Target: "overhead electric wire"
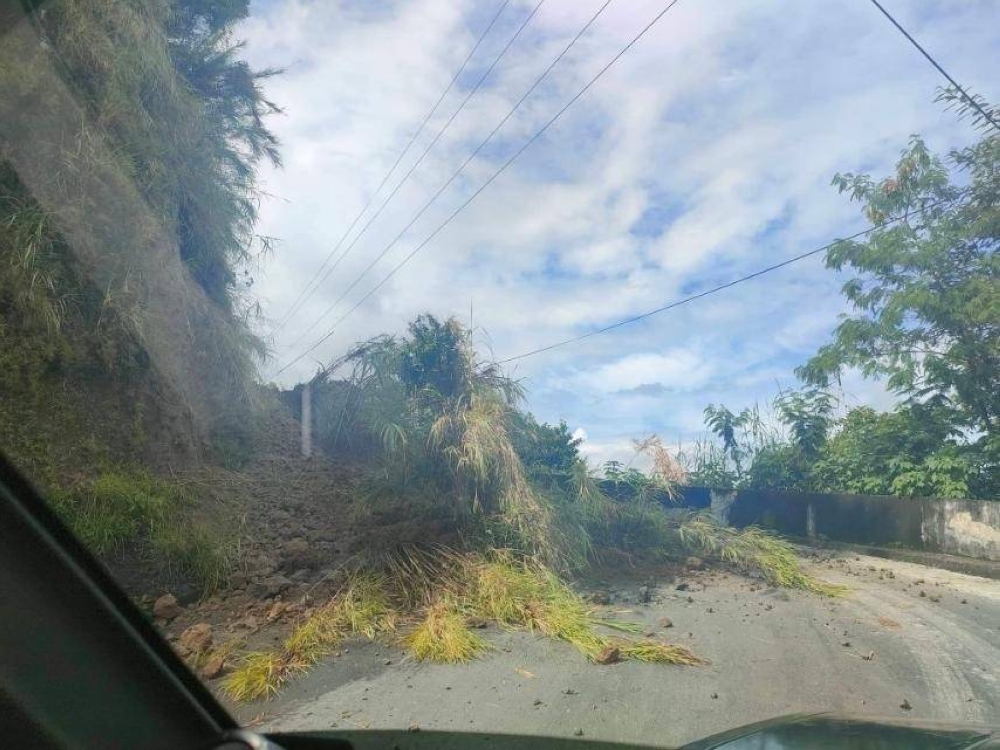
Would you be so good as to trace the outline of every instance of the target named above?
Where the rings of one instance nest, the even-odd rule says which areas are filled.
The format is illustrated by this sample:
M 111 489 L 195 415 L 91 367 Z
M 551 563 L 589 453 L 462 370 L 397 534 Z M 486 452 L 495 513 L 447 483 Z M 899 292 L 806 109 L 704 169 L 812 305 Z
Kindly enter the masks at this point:
M 503 0 L 487 26 L 482 32 L 456 72 L 422 121 L 379 184 L 310 280 L 302 290 L 285 315 L 272 332 L 278 333 L 316 290 L 310 288 L 323 271 L 359 221 L 366 212 L 398 166 L 413 145 L 448 94 L 452 89 L 510 1 Z M 334 263 L 335 268 L 343 256 Z M 315 288 L 322 284 L 321 280 Z
M 356 310 L 403 267 L 463 210 L 469 205 L 498 177 L 539 138 L 595 83 L 651 29 L 680 0 L 672 0 L 657 14 L 559 110 L 480 186 L 473 194 L 456 209 L 427 237 L 402 260 L 349 310 L 337 320 L 331 328 L 323 336 L 307 349 L 277 371 L 277 376 L 309 354 L 331 337 L 340 323 Z M 609 4 L 608 0 L 574 39 L 578 39 L 583 32 L 603 10 Z M 565 54 L 571 44 L 560 54 Z M 388 251 L 388 247 L 382 254 Z
M 949 201 L 941 200 L 923 206 L 919 209 L 912 210 L 860 231 L 822 246 L 794 256 L 746 275 L 703 291 L 669 303 L 660 307 L 590 332 L 573 337 L 517 355 L 500 360 L 496 364 L 504 364 L 523 359 L 609 332 L 627 325 L 637 322 L 749 281 L 828 250 L 840 242 L 855 240 L 877 230 L 905 220 L 915 214 Z
M 438 131 L 393 189 L 379 208 L 368 220 L 343 251 L 331 268 L 327 271 L 316 285 L 310 295 L 318 290 L 334 271 L 344 257 L 346 257 L 365 234 L 374 221 L 378 218 L 429 153 L 493 71 L 541 7 L 545 0 L 538 0 L 535 6 L 477 81 L 470 89 L 460 104 Z M 297 345 L 315 326 L 326 313 L 319 317 L 292 345 Z
M 904 36 L 931 64 L 934 68 L 950 82 L 953 87 L 959 91 L 969 104 L 973 107 L 989 122 L 1000 131 L 1000 122 L 958 83 L 944 68 L 894 17 L 878 0 L 869 0 Z
M 606 0 L 570 41 L 528 88 L 487 136 L 439 188 L 393 239 L 362 271 L 332 304 L 292 343 L 292 347 L 296 346 L 328 315 L 340 304 L 368 272 L 389 252 L 402 237 L 422 216 L 475 158 L 548 75 L 555 66 L 569 51 L 604 11 L 613 0 Z

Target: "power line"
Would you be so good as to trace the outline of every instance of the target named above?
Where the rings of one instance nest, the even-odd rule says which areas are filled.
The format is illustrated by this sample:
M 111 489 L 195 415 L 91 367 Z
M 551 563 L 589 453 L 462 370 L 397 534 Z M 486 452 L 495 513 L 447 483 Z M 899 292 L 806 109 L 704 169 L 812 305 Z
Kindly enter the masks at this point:
M 349 310 L 335 322 L 333 326 L 317 341 L 301 354 L 278 370 L 277 376 L 309 354 L 331 337 L 340 323 L 356 310 L 403 267 L 461 212 L 469 205 L 498 177 L 539 138 L 595 83 L 653 27 L 680 0 L 672 0 L 603 67 L 554 115 L 533 135 L 465 201 L 456 209 L 426 238 L 401 261 Z M 609 4 L 607 0 L 595 17 Z
M 313 294 L 326 281 L 343 258 L 350 252 L 372 224 L 377 219 L 429 153 L 499 63 L 546 0 L 539 0 L 489 66 L 467 93 L 461 103 L 437 132 L 414 163 L 409 168 L 373 216 L 371 216 L 359 232 L 351 241 L 334 264 L 326 273 L 313 290 Z M 325 313 L 291 344 L 295 346 L 301 342 L 326 314 Z
M 919 209 L 913 210 L 817 248 L 813 249 L 699 293 L 669 303 L 653 310 L 617 322 L 608 326 L 498 361 L 497 364 L 504 364 L 529 357 L 603 334 L 627 325 L 637 322 L 749 281 L 807 258 L 826 251 L 841 242 L 855 240 L 877 230 L 905 220 L 915 214 L 948 201 L 938 201 L 926 205 Z
M 960 85 L 914 37 L 900 24 L 878 0 L 869 0 L 904 36 L 951 84 L 954 88 L 958 90 L 970 105 L 976 109 L 981 115 L 1000 131 L 1000 122 Z
M 362 271 L 331 305 L 292 343 L 292 347 L 296 346 L 330 313 L 340 304 L 362 279 L 395 245 L 404 235 L 423 215 L 475 158 L 524 102 L 548 75 L 555 66 L 569 51 L 609 5 L 612 0 L 606 0 L 580 30 L 537 78 L 487 136 L 430 198 L 393 239 Z
M 413 145 L 448 94 L 452 89 L 476 52 L 510 1 L 503 0 L 498 9 L 471 49 L 450 81 L 420 124 L 372 194 L 310 280 L 290 307 L 288 311 L 276 327 L 272 333 L 278 333 L 322 283 L 322 280 L 310 291 L 308 291 L 354 228 L 357 223 L 366 212 L 398 166 Z M 335 268 L 343 256 L 334 263 Z

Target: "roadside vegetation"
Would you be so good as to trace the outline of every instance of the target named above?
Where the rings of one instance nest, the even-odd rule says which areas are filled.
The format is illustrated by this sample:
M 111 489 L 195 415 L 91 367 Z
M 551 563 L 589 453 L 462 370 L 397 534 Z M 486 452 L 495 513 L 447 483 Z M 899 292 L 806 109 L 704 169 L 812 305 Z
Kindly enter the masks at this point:
M 386 557 L 381 574 L 360 571 L 349 576 L 342 592 L 307 616 L 296 627 L 278 651 L 246 653 L 222 685 L 231 699 L 249 702 L 275 693 L 283 684 L 335 650 L 349 637 L 390 638 L 400 643 L 417 660 L 459 664 L 486 653 L 491 645 L 478 631 L 487 625 L 529 630 L 570 645 L 589 661 L 606 664 L 627 659 L 690 666 L 706 663 L 684 646 L 612 633 L 639 629 L 626 623 L 603 620 L 561 577 L 539 562 L 510 551 L 467 552 L 440 548 L 400 550 Z
M 57 139 L 53 154 L 27 154 L 0 137 L 0 438 L 9 456 L 46 487 L 60 488 L 89 466 L 109 459 L 155 465 L 166 460 L 175 466 L 207 458 L 238 464 L 253 446 L 254 409 L 259 400 L 257 364 L 266 350 L 252 331 L 256 306 L 248 293 L 261 255 L 271 243 L 253 233 L 258 202 L 257 169 L 261 161 L 279 162 L 276 140 L 264 122 L 278 108 L 264 97 L 260 83 L 277 71 L 254 71 L 240 57 L 235 27 L 250 11 L 246 0 L 216 5 L 190 0 L 68 0 L 54 4 L 24 2 L 22 28 L 32 28 L 41 41 L 22 51 L 11 34 L 3 54 L 30 53 L 30 59 L 5 59 L 0 68 L 0 96 L 11 111 L 51 112 L 52 128 L 62 127 L 51 71 L 55 71 L 81 113 Z M 189 316 L 192 360 L 176 366 L 198 369 L 204 401 L 213 405 L 203 427 L 193 429 L 187 405 L 163 378 L 164 362 L 151 362 L 146 346 L 152 326 L 136 290 L 154 286 Z M 116 207 L 87 205 L 88 191 L 70 191 L 81 175 L 111 175 L 128 191 L 137 191 L 143 214 L 115 217 Z M 141 270 L 163 249 L 152 239 L 160 229 L 189 275 L 179 287 L 172 279 L 145 279 Z M 42 159 L 49 194 L 66 196 L 59 205 L 43 205 L 23 178 L 24 159 Z M 103 268 L 97 278 L 65 231 L 76 227 L 99 240 Z
M 119 559 L 127 554 L 148 556 L 161 566 L 164 579 L 178 579 L 192 582 L 205 594 L 224 586 L 236 563 L 237 541 L 235 531 L 223 529 L 196 518 L 196 501 L 183 487 L 168 483 L 140 470 L 102 472 L 96 478 L 50 494 L 51 505 L 89 549 L 106 559 Z
M 684 646 L 636 637 L 635 625 L 603 619 L 570 583 L 591 565 L 611 560 L 680 564 L 691 554 L 775 585 L 835 597 L 844 590 L 808 576 L 790 544 L 758 528 L 736 530 L 674 506 L 682 484 L 963 497 L 1000 497 L 1000 301 L 998 137 L 990 135 L 940 161 L 915 138 L 887 180 L 847 174 L 834 179 L 874 223 L 912 211 L 913 219 L 832 248 L 826 260 L 830 268 L 855 274 L 843 289 L 855 312 L 842 321 L 831 342 L 799 370 L 804 387 L 778 396 L 772 414 L 711 404 L 704 412 L 714 439 L 678 458 L 654 435 L 634 445 L 642 464 L 588 466 L 566 424 L 546 425 L 526 410 L 524 387 L 476 349 L 473 334 L 456 320 L 421 315 L 399 336 L 381 336 L 357 344 L 313 381 L 316 440 L 362 479 L 345 525 L 356 530 L 368 555 L 354 561 L 338 594 L 302 613 L 279 649 L 235 655 L 237 640 L 224 646 L 238 663 L 223 685 L 235 701 L 264 698 L 353 638 L 398 640 L 418 660 L 460 664 L 489 651 L 481 626 L 525 629 L 562 642 L 593 663 L 633 660 L 695 667 L 705 661 Z M 161 478 L 170 469 L 208 464 L 239 470 L 251 462 L 262 439 L 264 410 L 281 408 L 257 375 L 266 348 L 255 332 L 254 274 L 273 241 L 256 234 L 259 165 L 280 163 L 278 145 L 265 120 L 280 109 L 263 95 L 262 84 L 278 70 L 252 70 L 240 57 L 236 30 L 249 11 L 248 0 L 212 4 L 194 0 L 65 0 L 51 7 L 26 2 L 29 19 L 45 44 L 31 46 L 39 68 L 57 67 L 85 115 L 78 143 L 67 143 L 53 183 L 75 170 L 123 174 L 167 233 L 185 271 L 184 286 L 163 292 L 184 301 L 192 288 L 211 303 L 190 322 L 192 361 L 181 363 L 202 382 L 212 416 L 204 435 L 193 426 L 192 409 L 163 379 L 146 346 L 150 330 L 136 295 L 135 260 L 155 251 L 144 225 L 124 226 L 103 251 L 114 261 L 110 284 L 88 278 L 63 227 L 67 221 L 98 223 L 85 206 L 66 205 L 58 214 L 34 198 L 4 142 L 0 144 L 0 440 L 6 453 L 50 494 L 57 512 L 93 551 L 112 562 L 138 557 L 156 566 L 161 580 L 184 578 L 205 594 L 225 587 L 240 555 L 236 531 L 208 521 L 199 487 Z M 836 384 L 848 367 L 883 378 L 902 401 L 895 410 L 839 409 Z M 13 64 L 0 66 L 0 84 L 7 96 L 38 97 L 37 82 Z M 407 524 L 424 544 L 415 549 L 384 533 Z
M 826 265 L 833 270 L 851 274 L 842 291 L 852 310 L 838 324 L 831 340 L 797 371 L 803 387 L 780 393 L 766 409 L 755 406 L 734 411 L 721 404 L 705 408 L 705 423 L 717 439 L 699 446 L 686 457 L 693 483 L 719 487 L 745 487 L 951 498 L 1000 499 L 1000 218 L 1000 135 L 954 91 L 946 90 L 938 98 L 983 129 L 983 137 L 977 143 L 937 158 L 917 136 L 902 152 L 894 174 L 879 180 L 865 174 L 837 174 L 835 188 L 861 204 L 866 219 L 874 224 L 909 213 L 908 220 L 873 231 L 865 240 L 840 241 L 827 252 Z M 894 409 L 882 413 L 866 406 L 845 406 L 839 386 L 842 375 L 851 369 L 881 380 L 900 401 Z
M 225 680 L 224 689 L 235 701 L 263 698 L 351 637 L 390 638 L 402 644 L 416 659 L 456 664 L 477 657 L 490 648 L 478 631 L 485 624 L 529 630 L 565 643 L 594 663 L 632 660 L 694 666 L 704 661 L 685 647 L 631 636 L 637 625 L 603 620 L 567 581 L 608 556 L 677 564 L 693 554 L 755 576 L 772 585 L 798 588 L 825 596 L 839 596 L 844 590 L 806 575 L 791 545 L 759 529 L 731 530 L 707 516 L 673 507 L 684 470 L 657 437 L 636 442 L 636 453 L 648 458 L 648 471 L 611 463 L 599 472 L 586 464 L 566 426 L 542 424 L 524 410 L 521 385 L 476 354 L 472 333 L 454 320 L 441 321 L 424 314 L 411 323 L 406 337 L 382 336 L 358 345 L 312 384 L 318 441 L 330 455 L 348 455 L 365 473 L 357 528 L 376 533 L 337 597 L 303 617 L 279 651 L 249 654 Z M 424 544 L 414 549 L 377 537 L 383 518 L 401 516 L 423 532 Z M 346 377 L 340 381 L 331 374 L 342 368 Z
M 276 141 L 264 121 L 279 109 L 264 97 L 260 83 L 278 71 L 251 69 L 240 57 L 236 27 L 250 12 L 247 0 L 214 4 L 191 0 L 68 0 L 54 4 L 27 2 L 9 8 L 11 26 L 28 32 L 25 47 L 12 32 L 0 52 L 0 99 L 12 116 L 0 136 L 0 443 L 5 454 L 54 500 L 61 514 L 93 550 L 114 565 L 138 555 L 166 577 L 186 579 L 205 592 L 224 584 L 233 565 L 234 536 L 196 518 L 204 500 L 152 475 L 214 462 L 235 468 L 248 462 L 260 440 L 260 413 L 268 401 L 256 368 L 266 348 L 253 331 L 257 306 L 248 293 L 261 256 L 271 245 L 254 231 L 259 194 L 255 178 L 261 162 L 280 163 Z M 146 344 L 162 320 L 150 320 L 137 292 L 144 287 L 168 297 L 170 307 L 186 317 L 190 362 L 155 362 Z M 19 149 L 14 114 L 33 109 L 52 121 L 51 154 Z M 70 190 L 82 174 L 120 186 L 138 199 L 127 207 L 95 205 L 87 190 Z M 141 269 L 160 265 L 161 238 L 180 261 L 185 278 L 147 278 Z M 171 368 L 197 373 L 199 411 L 163 373 Z M 74 241 L 74 230 L 98 239 L 103 267 L 97 276 Z M 58 103 L 64 87 L 78 116 L 63 124 Z M 25 168 L 29 159 L 46 168 Z

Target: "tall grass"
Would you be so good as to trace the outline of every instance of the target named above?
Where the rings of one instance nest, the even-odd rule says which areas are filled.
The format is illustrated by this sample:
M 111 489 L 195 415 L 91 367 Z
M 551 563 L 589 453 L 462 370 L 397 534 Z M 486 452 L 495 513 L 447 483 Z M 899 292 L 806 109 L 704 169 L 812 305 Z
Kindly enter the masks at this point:
M 53 507 L 89 549 L 104 557 L 119 557 L 127 548 L 148 545 L 149 551 L 166 566 L 168 573 L 185 577 L 209 593 L 225 584 L 234 564 L 234 544 L 230 537 L 193 518 L 191 497 L 179 487 L 165 482 L 146 472 L 138 471 L 105 471 L 92 481 L 82 483 L 71 489 L 52 493 Z

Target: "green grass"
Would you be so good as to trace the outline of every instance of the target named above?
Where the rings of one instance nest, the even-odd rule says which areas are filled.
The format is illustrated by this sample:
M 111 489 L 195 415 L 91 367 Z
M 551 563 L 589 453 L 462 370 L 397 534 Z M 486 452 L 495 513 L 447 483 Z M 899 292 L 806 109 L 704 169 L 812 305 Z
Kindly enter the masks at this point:
M 449 602 L 439 602 L 429 607 L 423 620 L 402 641 L 418 661 L 431 661 L 443 663 L 456 663 L 468 661 L 489 649 L 488 643 L 469 628 L 466 616 L 456 604 Z
M 286 652 L 291 655 L 299 662 L 305 664 L 314 664 L 323 656 L 331 652 L 345 636 L 348 631 L 342 611 L 332 602 L 314 613 L 296 627 L 283 644 Z
M 336 601 L 336 605 L 340 612 L 346 628 L 349 632 L 362 635 L 373 641 L 380 633 L 395 631 L 397 614 L 391 602 L 386 579 L 379 575 L 362 573 L 352 578 L 343 593 Z
M 52 493 L 53 507 L 89 549 L 101 556 L 113 558 L 122 554 L 129 546 L 147 543 L 152 554 L 164 563 L 169 571 L 196 583 L 207 593 L 225 584 L 233 567 L 236 554 L 235 545 L 224 535 L 191 517 L 192 499 L 180 488 L 141 471 L 116 470 L 103 472 L 92 481 L 81 483 L 69 490 Z
M 274 652 L 251 652 L 242 656 L 240 666 L 223 680 L 223 689 L 227 695 L 235 701 L 246 702 L 268 697 L 276 693 L 300 667 L 289 661 L 285 655 Z

